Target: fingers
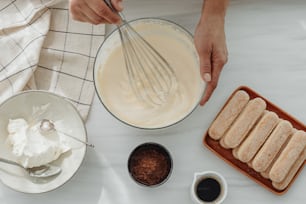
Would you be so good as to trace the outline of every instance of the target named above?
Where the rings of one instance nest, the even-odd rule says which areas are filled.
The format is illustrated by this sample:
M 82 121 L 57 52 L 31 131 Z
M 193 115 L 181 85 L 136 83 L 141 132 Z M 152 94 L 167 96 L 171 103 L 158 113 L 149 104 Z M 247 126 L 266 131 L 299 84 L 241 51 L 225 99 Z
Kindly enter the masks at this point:
M 219 80 L 220 74 L 223 68 L 227 61 L 227 50 L 225 50 L 221 52 L 213 52 L 212 56 L 211 57 L 212 61 L 211 76 L 211 81 L 207 82 L 207 85 L 205 90 L 204 95 L 200 102 L 200 105 L 205 105 L 205 104 L 209 99 L 213 93 L 217 86 Z
M 119 15 L 112 11 L 103 0 L 70 0 L 69 8 L 73 19 L 76 20 L 84 22 L 88 22 L 97 25 L 97 24 L 106 23 L 120 23 L 121 20 Z M 120 0 L 112 0 L 116 3 L 113 4 L 116 5 L 115 9 L 122 9 L 122 5 L 120 5 Z
M 99 24 L 104 20 L 105 22 L 105 19 L 100 16 L 93 10 L 88 6 L 85 6 L 81 9 L 83 10 L 79 13 L 84 16 L 85 16 L 86 19 L 90 21 L 85 21 L 91 23 L 95 25 Z
M 120 12 L 121 11 L 123 10 L 122 0 L 111 0 L 111 2 L 115 9 Z
M 77 14 L 79 15 L 73 16 L 73 19 L 78 21 L 85 22 L 91 22 L 91 21 L 87 16 L 80 12 L 80 13 Z
M 222 64 L 222 67 L 219 67 L 215 69 L 214 65 L 213 64 L 212 80 L 209 82 L 208 82 L 205 90 L 204 95 L 200 102 L 201 107 L 202 106 L 206 104 L 206 103 L 209 99 L 213 93 L 217 86 L 219 79 L 220 74 L 223 66 Z
M 208 51 L 203 53 L 202 54 L 200 57 L 200 68 L 201 76 L 205 82 L 210 82 L 211 80 L 211 53 L 212 52 Z
M 120 18 L 116 13 L 111 10 L 104 1 L 100 0 L 92 0 L 90 1 L 86 1 L 87 5 L 102 19 L 104 19 L 109 23 L 115 24 L 120 22 Z
M 209 83 L 208 83 L 205 90 L 204 95 L 201 100 L 200 103 L 201 106 L 205 105 L 208 100 L 211 96 L 215 88 L 216 87 L 214 87 Z

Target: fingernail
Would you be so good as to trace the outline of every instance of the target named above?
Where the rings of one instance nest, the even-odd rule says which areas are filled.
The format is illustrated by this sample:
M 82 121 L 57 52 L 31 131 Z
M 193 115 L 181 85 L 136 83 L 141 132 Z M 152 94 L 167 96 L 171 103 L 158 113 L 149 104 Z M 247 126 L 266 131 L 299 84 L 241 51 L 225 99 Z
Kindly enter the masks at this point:
M 120 11 L 124 9 L 123 8 L 122 1 L 119 1 L 117 5 L 118 5 L 118 8 Z
M 211 75 L 209 73 L 205 73 L 203 77 L 206 82 L 210 82 L 211 80 Z

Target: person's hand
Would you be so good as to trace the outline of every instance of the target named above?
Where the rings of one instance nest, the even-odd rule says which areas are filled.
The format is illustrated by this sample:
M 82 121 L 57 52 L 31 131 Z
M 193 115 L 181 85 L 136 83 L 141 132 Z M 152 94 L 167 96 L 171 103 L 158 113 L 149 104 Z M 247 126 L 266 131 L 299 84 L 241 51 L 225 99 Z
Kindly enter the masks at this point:
M 195 32 L 194 41 L 199 57 L 200 63 L 200 73 L 203 79 L 207 84 L 203 97 L 200 102 L 200 105 L 204 105 L 209 99 L 217 86 L 220 74 L 223 68 L 227 61 L 227 57 L 228 55 L 225 36 L 224 25 L 224 16 L 222 12 L 214 11 L 215 10 L 205 12 L 205 9 L 201 18 L 198 24 Z M 211 3 L 212 1 L 207 0 Z M 210 9 L 206 4 L 206 6 Z
M 113 24 L 117 24 L 121 22 L 121 20 L 119 16 L 111 10 L 103 0 L 70 0 L 69 5 L 69 9 L 73 19 L 79 21 L 83 22 L 87 22 L 95 25 L 104 23 Z M 111 0 L 111 2 L 114 8 L 118 11 L 122 11 L 123 7 L 122 6 L 122 0 Z

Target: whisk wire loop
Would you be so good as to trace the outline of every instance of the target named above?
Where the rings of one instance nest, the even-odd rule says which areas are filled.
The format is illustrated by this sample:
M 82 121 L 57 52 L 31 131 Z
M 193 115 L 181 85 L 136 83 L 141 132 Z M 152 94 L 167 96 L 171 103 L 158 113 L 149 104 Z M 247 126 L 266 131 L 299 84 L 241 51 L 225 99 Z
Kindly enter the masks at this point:
M 153 106 L 159 106 L 167 102 L 169 96 L 177 89 L 177 79 L 173 69 L 169 63 L 147 40 L 134 29 L 126 19 L 122 11 L 117 14 L 121 17 L 122 21 L 121 25 L 117 25 L 120 37 L 125 64 L 129 82 L 132 89 L 137 98 L 147 104 Z M 116 12 L 109 1 L 105 1 L 110 8 L 115 12 Z

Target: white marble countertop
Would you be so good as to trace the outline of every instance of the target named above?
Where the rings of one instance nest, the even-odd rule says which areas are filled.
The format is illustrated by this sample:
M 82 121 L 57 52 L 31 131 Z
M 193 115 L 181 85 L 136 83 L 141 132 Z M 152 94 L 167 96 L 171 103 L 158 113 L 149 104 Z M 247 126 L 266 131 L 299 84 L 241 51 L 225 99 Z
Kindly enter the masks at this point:
M 87 124 L 89 140 L 96 145 L 96 149 L 88 149 L 84 162 L 75 176 L 63 186 L 51 192 L 35 195 L 24 194 L 16 192 L 0 183 L 0 204 L 85 204 L 167 204 L 171 203 L 182 204 L 192 203 L 189 192 L 194 172 L 209 170 L 217 171 L 225 177 L 228 183 L 228 195 L 224 203 L 270 203 L 278 204 L 283 203 L 297 204 L 306 202 L 306 171 L 302 172 L 286 194 L 281 196 L 274 195 L 225 163 L 202 145 L 203 135 L 218 111 L 232 91 L 241 85 L 247 85 L 305 124 L 306 118 L 306 0 L 301 0 L 239 0 L 231 1 L 226 20 L 226 30 L 229 53 L 229 61 L 222 74 L 219 85 L 209 102 L 203 107 L 197 108 L 195 112 L 182 122 L 169 128 L 155 131 L 146 131 L 133 128 L 119 122 L 107 112 L 96 97 Z M 167 147 L 173 157 L 174 167 L 171 177 L 166 183 L 159 187 L 153 189 L 141 187 L 133 182 L 129 176 L 127 169 L 127 159 L 131 150 L 139 144 L 147 141 L 154 141 L 162 144 Z M 161 17 L 174 21 L 193 32 L 198 21 L 202 0 L 125 0 L 125 12 L 128 19 L 148 16 Z

